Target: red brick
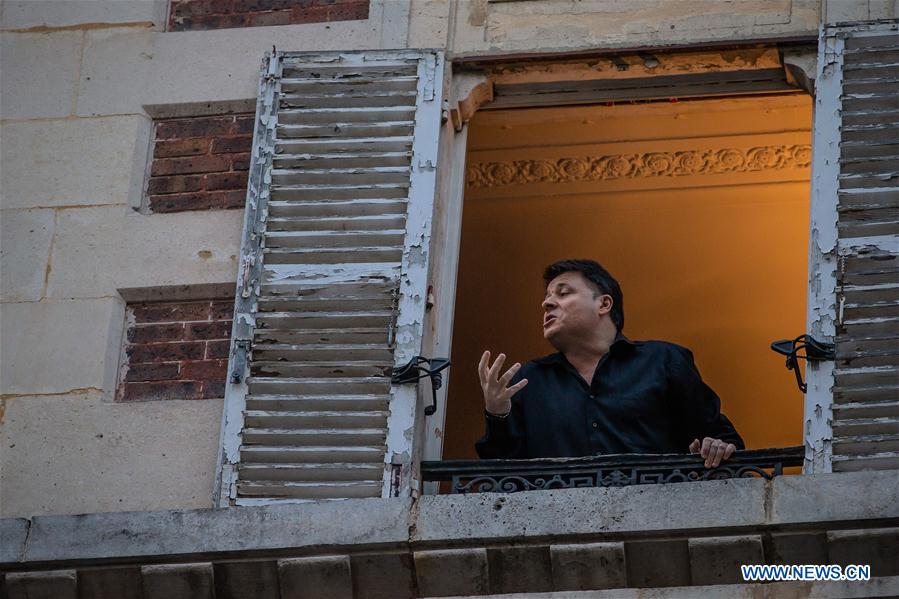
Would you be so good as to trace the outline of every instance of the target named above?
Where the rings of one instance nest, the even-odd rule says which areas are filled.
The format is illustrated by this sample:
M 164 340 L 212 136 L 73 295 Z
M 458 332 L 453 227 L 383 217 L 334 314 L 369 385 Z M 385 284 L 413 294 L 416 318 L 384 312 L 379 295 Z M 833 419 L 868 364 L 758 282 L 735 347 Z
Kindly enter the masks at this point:
M 186 156 L 199 155 L 207 153 L 209 146 L 209 138 L 189 138 L 187 139 L 179 139 L 155 142 L 154 151 L 154 158 L 160 158 Z
M 204 358 L 205 342 L 184 342 L 160 343 L 133 345 L 125 348 L 131 364 L 154 362 L 167 362 L 185 360 L 195 360 Z
M 224 172 L 230 170 L 231 162 L 227 155 L 218 155 L 210 156 L 203 156 L 176 158 L 155 159 L 152 164 L 151 173 L 152 176 L 180 174 L 204 173 L 213 172 Z
M 127 333 L 127 338 L 130 343 L 167 342 L 183 340 L 185 332 L 185 327 L 184 323 L 171 323 L 164 324 L 136 325 L 130 328 Z
M 179 119 L 164 120 L 156 122 L 155 140 L 178 139 L 193 138 L 231 134 L 235 125 L 233 116 L 205 116 Z
M 242 136 L 219 137 L 214 139 L 212 143 L 212 154 L 237 152 L 246 153 L 252 149 L 252 136 L 248 135 L 240 135 Z
M 297 7 L 293 8 L 292 23 L 296 24 L 303 23 L 325 22 L 349 20 L 363 20 L 368 19 L 369 9 L 369 4 L 368 0 L 342 2 L 332 5 L 318 5 L 306 7 Z
M 210 306 L 210 301 L 200 301 L 196 302 L 165 302 L 134 304 L 130 307 L 137 323 L 157 322 L 204 321 L 209 320 Z
M 222 380 L 212 381 L 205 381 L 203 384 L 202 398 L 204 399 L 225 398 L 226 380 Z
M 230 341 L 225 340 L 223 341 L 211 341 L 207 342 L 206 359 L 228 358 L 230 353 Z
M 248 26 L 249 18 L 247 14 L 228 14 L 226 15 L 203 15 L 187 17 L 172 17 L 170 20 L 169 31 L 181 31 L 208 30 L 243 27 Z
M 235 124 L 233 131 L 233 133 L 240 135 L 241 134 L 252 134 L 255 126 L 255 115 L 236 115 Z
M 182 363 L 181 378 L 184 380 L 219 380 L 224 381 L 227 375 L 228 359 L 217 359 L 215 360 L 191 361 Z
M 231 166 L 232 170 L 237 171 L 248 170 L 250 165 L 251 155 L 250 153 L 244 153 L 242 154 L 231 154 Z
M 174 175 L 163 177 L 151 177 L 148 182 L 147 193 L 151 195 L 173 193 L 179 193 L 197 191 L 203 189 L 204 179 L 203 175 Z
M 312 0 L 234 0 L 232 11 L 237 12 L 258 12 L 285 9 L 290 8 L 298 4 L 310 4 Z
M 208 322 L 190 323 L 186 325 L 186 338 L 190 340 L 200 340 L 229 339 L 231 334 L 232 320 L 216 320 L 218 321 Z
M 167 381 L 165 382 L 145 382 L 125 383 L 121 401 L 140 401 L 163 400 L 192 399 L 201 399 L 203 394 L 202 382 L 190 381 Z
M 235 191 L 225 191 L 225 204 L 221 207 L 226 210 L 234 208 L 243 208 L 247 202 L 247 189 L 239 189 Z
M 244 206 L 246 193 L 243 189 L 235 191 L 212 191 L 183 194 L 157 195 L 149 197 L 149 209 L 155 213 L 168 213 L 199 210 L 240 208 Z
M 276 11 L 257 13 L 251 13 L 249 26 L 274 26 L 291 24 L 292 18 L 292 14 L 291 10 L 280 10 Z
M 129 382 L 144 381 L 177 380 L 179 377 L 179 363 L 175 362 L 171 363 L 146 363 L 129 366 L 125 380 Z
M 229 320 L 233 319 L 234 311 L 234 299 L 229 300 L 217 300 L 212 302 L 210 314 L 213 321 L 226 319 Z
M 233 189 L 245 189 L 247 185 L 248 175 L 248 171 L 242 171 L 240 172 L 216 173 L 207 175 L 206 180 L 206 186 L 207 190 Z
M 232 0 L 172 0 L 171 9 L 172 16 L 188 16 L 227 13 L 231 11 Z

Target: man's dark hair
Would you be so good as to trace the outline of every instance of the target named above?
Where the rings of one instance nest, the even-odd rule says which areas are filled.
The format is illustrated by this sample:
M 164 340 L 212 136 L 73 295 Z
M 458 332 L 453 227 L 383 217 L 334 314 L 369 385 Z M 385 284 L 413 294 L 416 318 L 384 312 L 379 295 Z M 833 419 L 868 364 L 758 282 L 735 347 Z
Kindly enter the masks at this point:
M 594 296 L 601 294 L 607 294 L 611 296 L 613 304 L 610 314 L 611 320 L 616 326 L 619 333 L 623 330 L 624 321 L 623 296 L 620 286 L 616 279 L 596 261 L 585 259 L 570 259 L 555 262 L 546 268 L 543 275 L 545 287 L 558 276 L 567 272 L 579 272 L 599 290 Z

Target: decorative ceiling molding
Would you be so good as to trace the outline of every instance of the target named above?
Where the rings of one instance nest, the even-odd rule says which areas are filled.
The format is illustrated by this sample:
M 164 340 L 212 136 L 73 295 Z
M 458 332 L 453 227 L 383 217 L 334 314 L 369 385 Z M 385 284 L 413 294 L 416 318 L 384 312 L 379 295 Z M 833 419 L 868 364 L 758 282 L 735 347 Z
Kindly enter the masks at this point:
M 472 188 L 484 188 L 533 183 L 563 183 L 651 177 L 668 177 L 735 173 L 773 170 L 809 168 L 811 159 L 811 145 L 775 145 L 739 149 L 734 148 L 610 155 L 595 157 L 568 157 L 546 160 L 521 160 L 474 163 L 467 170 L 467 187 Z

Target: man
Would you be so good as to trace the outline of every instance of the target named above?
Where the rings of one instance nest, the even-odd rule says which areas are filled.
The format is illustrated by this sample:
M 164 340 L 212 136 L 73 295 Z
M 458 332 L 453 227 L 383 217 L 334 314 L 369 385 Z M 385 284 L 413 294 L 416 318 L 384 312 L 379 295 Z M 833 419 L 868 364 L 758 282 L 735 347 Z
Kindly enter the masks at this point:
M 489 351 L 484 352 L 479 364 L 479 375 L 485 402 L 487 432 L 475 445 L 481 458 L 516 458 L 567 457 L 624 453 L 700 453 L 707 468 L 716 467 L 745 444 L 728 419 L 720 411 L 720 399 L 702 380 L 688 348 L 660 341 L 630 341 L 622 333 L 624 323 L 623 296 L 617 281 L 597 262 L 590 260 L 564 260 L 548 266 L 544 274 L 545 289 L 543 335 L 558 352 L 523 365 L 515 364 L 500 376 L 506 355 L 500 354 L 491 366 Z

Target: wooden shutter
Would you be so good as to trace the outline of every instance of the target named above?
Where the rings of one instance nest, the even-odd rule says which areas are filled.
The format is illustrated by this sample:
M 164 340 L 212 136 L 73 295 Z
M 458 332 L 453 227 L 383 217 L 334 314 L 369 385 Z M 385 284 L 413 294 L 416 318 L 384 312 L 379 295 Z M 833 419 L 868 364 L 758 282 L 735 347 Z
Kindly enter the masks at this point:
M 277 53 L 266 59 L 261 80 L 238 283 L 229 371 L 238 375 L 228 383 L 222 431 L 222 451 L 217 493 L 219 506 L 397 495 L 408 493 L 417 397 L 415 385 L 391 386 L 390 371 L 420 353 L 441 112 L 442 54 L 431 51 L 367 51 L 319 53 Z
M 815 161 L 813 176 L 812 269 L 812 296 L 819 295 L 818 333 L 833 335 L 837 349 L 831 377 L 817 380 L 818 394 L 811 389 L 806 408 L 806 423 L 821 426 L 827 411 L 821 392 L 832 384 L 832 446 L 831 465 L 833 471 L 899 468 L 899 34 L 896 20 L 891 23 L 850 25 L 824 28 L 817 86 Z

